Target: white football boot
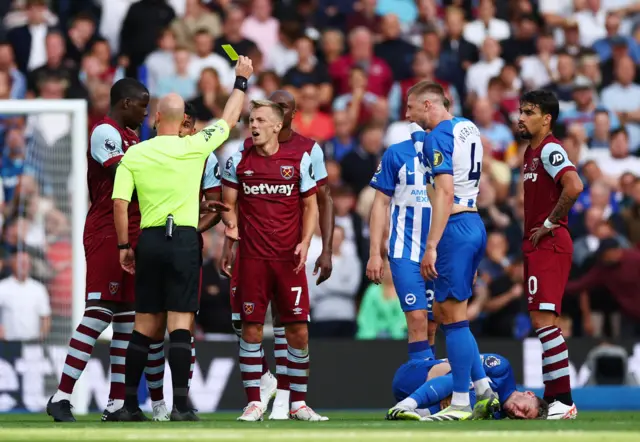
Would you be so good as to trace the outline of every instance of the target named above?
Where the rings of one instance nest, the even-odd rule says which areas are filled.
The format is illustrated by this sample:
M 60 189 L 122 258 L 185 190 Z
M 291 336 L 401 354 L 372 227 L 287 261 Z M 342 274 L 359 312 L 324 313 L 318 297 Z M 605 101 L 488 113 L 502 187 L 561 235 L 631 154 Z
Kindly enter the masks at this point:
M 548 413 L 547 420 L 571 420 L 576 419 L 578 412 L 575 403 L 570 406 L 556 400 L 549 405 L 549 409 Z
M 170 421 L 170 413 L 167 408 L 164 400 L 153 405 L 153 414 L 152 421 Z
M 326 416 L 322 416 L 317 413 L 310 407 L 306 405 L 303 405 L 295 410 L 291 409 L 290 415 L 291 419 L 305 421 L 310 421 L 314 422 L 321 421 L 327 421 L 330 419 Z
M 265 410 L 262 403 L 258 401 L 253 401 L 248 404 L 243 410 L 243 414 L 237 418 L 238 421 L 253 422 L 257 422 L 263 420 Z

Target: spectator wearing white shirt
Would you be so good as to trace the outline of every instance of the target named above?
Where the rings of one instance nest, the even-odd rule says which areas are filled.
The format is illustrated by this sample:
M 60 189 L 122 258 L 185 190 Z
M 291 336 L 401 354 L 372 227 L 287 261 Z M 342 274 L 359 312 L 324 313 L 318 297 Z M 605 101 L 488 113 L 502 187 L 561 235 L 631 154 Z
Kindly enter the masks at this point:
M 564 20 L 570 17 L 574 11 L 574 0 L 539 0 L 539 10 L 544 20 L 544 22 L 553 27 L 560 26 L 563 24 Z
M 481 49 L 481 60 L 471 66 L 468 70 L 466 80 L 466 86 L 469 93 L 479 97 L 486 97 L 488 84 L 491 78 L 499 75 L 504 64 L 504 60 L 500 56 L 501 48 L 498 42 L 492 38 L 486 38 Z
M 500 41 L 508 39 L 511 35 L 509 24 L 504 20 L 499 19 L 495 17 L 496 9 L 493 0 L 481 0 L 478 10 L 478 19 L 465 25 L 463 33 L 463 38 L 479 47 L 480 47 L 486 38 L 490 37 L 496 40 Z
M 48 292 L 43 284 L 29 277 L 30 267 L 30 256 L 25 252 L 17 252 L 11 259 L 12 275 L 0 282 L 0 310 L 1 314 L 0 329 L 0 340 L 11 341 L 33 341 L 45 339 L 49 332 L 51 325 L 51 312 Z
M 615 70 L 616 82 L 604 89 L 601 95 L 603 105 L 608 109 L 616 113 L 622 124 L 626 127 L 629 138 L 629 147 L 632 152 L 636 152 L 640 147 L 640 85 L 633 82 L 636 75 L 636 65 L 630 57 L 626 56 L 619 60 Z
M 331 277 L 320 285 L 310 284 L 311 321 L 310 328 L 310 334 L 315 338 L 351 338 L 355 336 L 356 328 L 356 297 L 361 280 L 361 262 L 357 257 L 345 252 L 342 246 L 345 239 L 345 230 L 337 224 L 334 229 L 333 242 L 333 271 Z M 313 276 L 314 262 L 307 260 L 307 276 L 309 281 L 313 281 L 317 278 Z
M 588 151 L 584 157 L 584 161 L 594 160 L 606 176 L 611 180 L 617 180 L 624 172 L 631 172 L 636 176 L 640 176 L 640 158 L 634 157 L 629 154 L 629 142 L 628 135 L 623 126 L 612 131 L 610 138 L 610 146 L 609 150 L 601 149 L 593 149 Z
M 188 70 L 191 77 L 195 79 L 199 79 L 203 69 L 209 67 L 214 69 L 218 74 L 221 83 L 226 91 L 231 91 L 235 78 L 233 71 L 225 59 L 219 55 L 213 52 L 214 44 L 214 38 L 207 30 L 200 30 L 195 33 L 194 41 L 196 51 L 190 62 Z
M 278 34 L 278 41 L 267 55 L 266 68 L 275 72 L 281 77 L 291 68 L 295 66 L 298 61 L 298 53 L 296 50 L 295 41 L 303 34 L 298 22 L 287 21 L 281 23 Z
M 267 58 L 267 63 L 272 50 L 278 42 L 279 22 L 272 15 L 272 7 L 271 0 L 253 0 L 251 10 L 251 15 L 244 20 L 241 31 L 244 37 L 255 42 L 262 53 Z
M 147 85 L 151 96 L 157 96 L 156 90 L 160 79 L 164 76 L 172 76 L 175 72 L 174 51 L 176 47 L 176 39 L 172 30 L 168 28 L 162 31 L 158 39 L 158 49 L 151 53 L 147 58 L 144 63 L 147 69 Z
M 586 8 L 576 13 L 574 17 L 578 24 L 580 32 L 580 41 L 583 46 L 590 47 L 599 39 L 604 38 L 607 34 L 605 25 L 607 13 L 601 6 L 601 0 L 586 0 Z
M 550 83 L 557 74 L 557 57 L 554 53 L 555 49 L 555 42 L 552 34 L 548 33 L 543 33 L 538 36 L 536 44 L 537 48 L 537 55 L 523 57 L 520 63 L 520 76 L 524 83 L 527 89 L 538 89 Z

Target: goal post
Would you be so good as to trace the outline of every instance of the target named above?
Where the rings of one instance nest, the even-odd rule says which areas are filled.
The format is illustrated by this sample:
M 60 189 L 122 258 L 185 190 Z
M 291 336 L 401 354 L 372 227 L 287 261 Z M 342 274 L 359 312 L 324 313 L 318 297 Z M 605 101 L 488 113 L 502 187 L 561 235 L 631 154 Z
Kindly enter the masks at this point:
M 85 290 L 85 274 L 86 270 L 83 241 L 84 224 L 89 204 L 86 178 L 87 164 L 88 124 L 88 106 L 85 100 L 73 99 L 63 100 L 27 99 L 25 100 L 0 100 L 0 115 L 21 115 L 26 116 L 42 114 L 67 114 L 71 116 L 70 139 L 71 176 L 69 180 L 70 205 L 72 282 L 71 295 L 71 324 L 72 330 L 82 319 L 84 310 Z M 86 382 L 91 381 L 81 377 L 74 392 L 74 397 L 83 398 L 87 396 L 81 392 L 87 388 Z M 75 411 L 79 414 L 86 414 L 88 410 L 88 402 L 81 400 L 75 402 Z M 65 346 L 71 336 L 67 336 Z

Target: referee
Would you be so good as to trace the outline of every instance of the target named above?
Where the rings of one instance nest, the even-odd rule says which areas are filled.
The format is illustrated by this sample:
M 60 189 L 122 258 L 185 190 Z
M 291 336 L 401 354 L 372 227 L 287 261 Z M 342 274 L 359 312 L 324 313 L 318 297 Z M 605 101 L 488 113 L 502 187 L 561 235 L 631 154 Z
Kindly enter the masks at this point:
M 130 148 L 122 159 L 115 178 L 113 195 L 115 224 L 122 268 L 131 273 L 135 273 L 136 309 L 135 326 L 126 352 L 125 375 L 126 397 L 120 420 L 141 420 L 143 416 L 139 408 L 137 393 L 140 380 L 146 364 L 149 347 L 154 336 L 164 333 L 165 324 L 170 337 L 169 364 L 172 373 L 173 405 L 171 421 L 199 420 L 188 405 L 187 394 L 191 357 L 191 327 L 199 304 L 198 295 L 201 254 L 196 228 L 199 220 L 200 192 L 201 180 L 206 158 L 228 138 L 230 129 L 237 123 L 243 106 L 247 82 L 253 71 L 251 60 L 241 55 L 236 66 L 236 82 L 221 119 L 194 135 L 182 138 L 178 136 L 184 117 L 185 102 L 178 95 L 170 94 L 160 100 L 155 118 L 158 136 Z M 134 189 L 137 193 L 141 214 L 141 232 L 134 256 L 129 240 L 128 208 Z

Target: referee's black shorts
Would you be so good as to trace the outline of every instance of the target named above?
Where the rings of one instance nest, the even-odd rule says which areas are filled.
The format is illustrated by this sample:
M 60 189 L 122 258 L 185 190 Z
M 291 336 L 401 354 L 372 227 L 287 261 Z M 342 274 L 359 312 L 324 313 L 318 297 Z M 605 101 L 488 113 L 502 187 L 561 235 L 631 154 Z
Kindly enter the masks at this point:
M 182 312 L 196 312 L 199 307 L 199 285 L 201 261 L 201 252 L 199 236 L 194 227 L 176 227 L 170 240 L 165 237 L 165 227 L 154 227 L 142 229 L 135 253 L 136 257 L 135 284 L 135 308 L 138 313 L 159 313 L 167 311 Z

